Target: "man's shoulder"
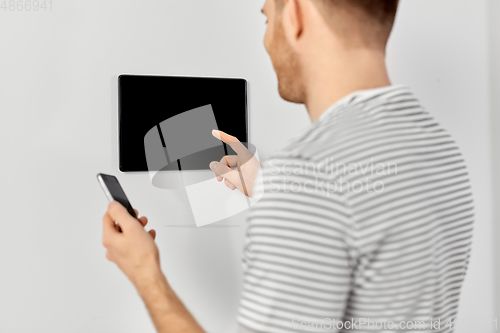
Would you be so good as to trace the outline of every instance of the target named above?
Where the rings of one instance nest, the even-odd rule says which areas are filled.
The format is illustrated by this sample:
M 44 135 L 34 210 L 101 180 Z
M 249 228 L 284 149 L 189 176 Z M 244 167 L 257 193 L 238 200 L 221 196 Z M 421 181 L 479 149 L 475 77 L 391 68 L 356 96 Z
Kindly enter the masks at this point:
M 379 155 L 389 151 L 404 151 L 408 153 L 417 153 L 419 143 L 425 145 L 430 142 L 453 141 L 450 135 L 426 109 L 422 106 L 418 100 L 392 104 L 382 100 L 369 103 L 356 103 L 325 115 L 287 143 L 284 147 L 273 154 L 270 158 L 293 158 L 314 163 L 324 163 L 326 159 L 341 160 L 345 162 L 367 157 L 370 153 Z
M 363 135 L 363 127 L 361 125 L 368 120 L 364 114 L 361 106 L 355 104 L 327 115 L 325 115 L 288 141 L 283 147 L 275 152 L 271 156 L 272 159 L 294 159 L 301 160 L 305 162 L 322 162 L 317 158 L 322 155 L 321 153 L 337 147 L 338 148 L 346 145 L 346 135 L 358 134 Z

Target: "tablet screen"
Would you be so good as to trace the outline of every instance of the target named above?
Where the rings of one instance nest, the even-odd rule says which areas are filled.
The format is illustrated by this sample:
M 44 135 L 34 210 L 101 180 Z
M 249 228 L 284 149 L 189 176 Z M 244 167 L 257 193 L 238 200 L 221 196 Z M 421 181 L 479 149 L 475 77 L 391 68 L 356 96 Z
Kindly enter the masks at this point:
M 247 85 L 246 80 L 238 78 L 217 78 L 129 75 L 119 75 L 118 82 L 119 99 L 118 103 L 119 111 L 118 120 L 119 130 L 119 167 L 122 172 L 143 171 L 149 171 L 144 147 L 146 134 L 155 126 L 161 127 L 170 118 L 194 109 L 203 110 L 212 110 L 218 129 L 236 137 L 242 142 L 248 142 L 247 117 Z M 233 154 L 229 146 L 223 144 L 223 149 L 211 149 L 187 156 L 177 161 L 173 161 L 165 170 L 208 170 L 210 161 L 219 161 L 225 154 Z M 179 144 L 173 136 L 163 135 L 169 140 L 162 140 L 165 148 L 174 147 Z M 212 128 L 205 128 L 198 122 L 196 127 L 201 136 L 205 135 L 210 136 Z M 193 126 L 183 125 L 188 130 L 192 130 Z M 213 127 L 213 122 L 206 126 Z M 200 140 L 198 134 L 195 139 Z

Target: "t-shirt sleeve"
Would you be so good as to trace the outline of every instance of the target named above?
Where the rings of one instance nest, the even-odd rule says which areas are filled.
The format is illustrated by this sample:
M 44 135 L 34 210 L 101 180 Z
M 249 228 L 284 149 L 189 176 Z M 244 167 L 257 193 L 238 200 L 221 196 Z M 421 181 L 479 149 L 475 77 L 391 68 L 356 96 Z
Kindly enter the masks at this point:
M 263 165 L 262 180 L 256 182 L 255 193 L 264 192 L 262 198 L 251 210 L 249 214 L 243 255 L 244 279 L 238 318 L 240 324 L 259 332 L 338 332 L 334 329 L 342 320 L 351 288 L 351 278 L 353 263 L 353 229 L 351 223 L 349 206 L 345 204 L 342 195 L 336 191 L 327 177 L 322 175 L 319 166 L 299 158 L 281 158 L 270 159 Z

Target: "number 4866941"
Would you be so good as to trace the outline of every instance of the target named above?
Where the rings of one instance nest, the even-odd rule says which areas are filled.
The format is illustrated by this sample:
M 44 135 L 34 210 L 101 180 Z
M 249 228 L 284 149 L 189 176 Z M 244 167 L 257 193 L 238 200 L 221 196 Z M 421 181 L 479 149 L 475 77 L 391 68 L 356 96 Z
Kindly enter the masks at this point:
M 52 0 L 3 0 L 0 6 L 0 10 L 7 11 L 52 11 Z

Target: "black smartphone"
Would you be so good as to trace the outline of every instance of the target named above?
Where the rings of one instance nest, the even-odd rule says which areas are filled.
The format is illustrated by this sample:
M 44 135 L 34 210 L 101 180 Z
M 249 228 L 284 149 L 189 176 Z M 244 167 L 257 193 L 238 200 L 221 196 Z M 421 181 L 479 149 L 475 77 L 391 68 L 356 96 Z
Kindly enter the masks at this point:
M 123 205 L 133 218 L 137 218 L 136 214 L 127 197 L 123 189 L 118 180 L 115 176 L 100 173 L 96 176 L 103 190 L 109 201 L 116 201 Z M 121 231 L 118 225 L 116 225 L 118 230 Z

